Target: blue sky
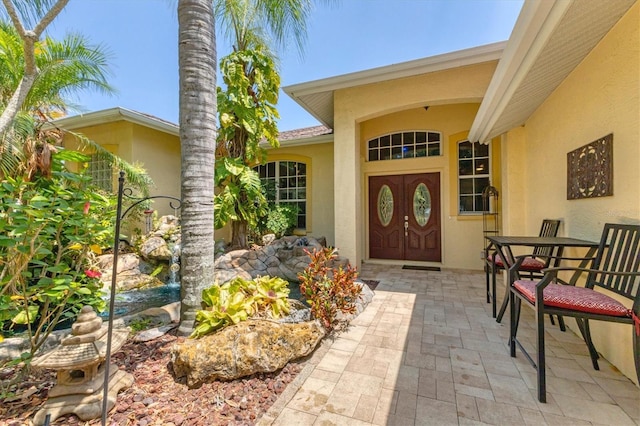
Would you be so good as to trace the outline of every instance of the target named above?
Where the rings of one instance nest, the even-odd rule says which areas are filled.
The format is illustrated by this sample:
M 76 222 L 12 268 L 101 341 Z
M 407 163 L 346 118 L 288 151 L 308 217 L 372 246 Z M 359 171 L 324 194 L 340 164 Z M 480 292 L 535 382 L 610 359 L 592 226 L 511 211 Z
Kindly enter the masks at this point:
M 317 5 L 309 23 L 308 39 L 303 57 L 293 48 L 279 53 L 281 82 L 284 86 L 407 61 L 508 39 L 522 5 L 522 0 L 340 0 L 331 5 Z M 119 91 L 113 97 L 87 91 L 74 100 L 88 112 L 119 106 L 150 114 L 178 124 L 178 103 L 177 0 L 72 0 L 46 31 L 54 38 L 60 38 L 67 32 L 82 33 L 93 43 L 105 45 L 111 53 L 110 61 L 112 72 L 110 83 Z M 317 125 L 318 121 L 282 92 L 278 106 L 281 117 L 278 128 L 285 130 Z M 230 51 L 225 39 L 218 36 L 218 59 Z

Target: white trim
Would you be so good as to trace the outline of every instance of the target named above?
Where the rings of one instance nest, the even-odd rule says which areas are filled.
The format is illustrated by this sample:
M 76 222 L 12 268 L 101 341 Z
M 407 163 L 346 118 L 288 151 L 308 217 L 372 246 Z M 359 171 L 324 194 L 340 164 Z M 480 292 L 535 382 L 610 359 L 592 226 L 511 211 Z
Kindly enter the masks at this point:
M 491 134 L 493 127 L 504 111 L 511 98 L 528 73 L 560 22 L 573 0 L 557 0 L 555 1 L 525 1 L 511 36 L 504 50 L 503 56 L 499 63 L 493 76 L 469 133 L 469 140 L 478 141 L 486 143 L 497 134 Z
M 313 81 L 291 85 L 281 88 L 297 102 L 298 97 L 307 95 L 385 81 L 470 65 L 499 59 L 508 42 L 504 41 L 481 46 L 410 61 L 337 76 Z
M 310 137 L 305 137 L 294 139 L 290 139 L 280 142 L 279 148 L 300 146 L 316 144 L 327 143 L 332 143 L 334 140 L 334 133 Z M 268 150 L 273 149 L 278 149 L 273 147 L 266 142 L 260 142 L 262 147 Z
M 131 110 L 120 107 L 112 108 L 59 119 L 53 121 L 51 125 L 65 129 L 71 130 L 79 128 L 109 123 L 117 121 L 124 120 L 163 132 L 179 136 L 179 129 L 178 125 Z

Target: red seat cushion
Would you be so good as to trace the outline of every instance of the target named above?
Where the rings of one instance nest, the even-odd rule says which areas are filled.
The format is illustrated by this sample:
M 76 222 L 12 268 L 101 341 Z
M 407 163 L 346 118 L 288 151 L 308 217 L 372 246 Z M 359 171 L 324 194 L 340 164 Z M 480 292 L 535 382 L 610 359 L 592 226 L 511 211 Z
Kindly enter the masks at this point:
M 523 260 L 519 270 L 528 271 L 539 271 L 545 268 L 545 263 L 535 258 L 528 257 Z M 500 268 L 504 268 L 504 264 L 499 254 L 498 254 L 495 261 L 495 265 Z M 493 262 L 493 255 L 489 255 L 487 258 L 489 262 Z
M 589 313 L 623 317 L 631 317 L 631 309 L 629 309 L 616 300 L 602 293 L 587 288 L 570 286 L 551 283 L 543 291 L 545 305 Z M 524 280 L 519 280 L 514 282 L 514 287 L 532 303 L 535 303 L 535 288 L 538 281 Z

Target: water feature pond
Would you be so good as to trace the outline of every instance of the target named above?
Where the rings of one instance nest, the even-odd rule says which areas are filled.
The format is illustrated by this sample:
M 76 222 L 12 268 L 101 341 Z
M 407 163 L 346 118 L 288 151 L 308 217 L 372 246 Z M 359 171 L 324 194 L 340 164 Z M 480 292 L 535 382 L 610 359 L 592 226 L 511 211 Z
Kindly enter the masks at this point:
M 156 307 L 161 307 L 180 300 L 180 283 L 172 283 L 157 287 L 148 289 L 127 291 L 116 294 L 114 305 L 114 317 L 120 317 L 142 311 L 149 308 Z M 298 300 L 302 299 L 298 282 L 289 282 L 290 291 L 289 298 Z M 104 317 L 108 317 L 108 311 L 106 310 L 100 315 Z M 107 298 L 107 309 L 109 307 Z

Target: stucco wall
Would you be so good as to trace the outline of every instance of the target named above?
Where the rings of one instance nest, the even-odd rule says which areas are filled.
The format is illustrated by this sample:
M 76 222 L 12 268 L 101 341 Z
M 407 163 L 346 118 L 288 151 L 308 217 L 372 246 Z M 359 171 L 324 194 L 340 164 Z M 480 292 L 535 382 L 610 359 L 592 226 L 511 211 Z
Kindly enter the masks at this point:
M 154 181 L 154 186 L 151 190 L 151 195 L 164 195 L 181 198 L 181 155 L 179 137 L 138 125 L 132 124 L 133 128 L 132 137 L 132 157 L 134 161 L 142 165 Z M 167 200 L 160 199 L 154 202 L 153 207 L 160 215 L 175 214 Z
M 128 162 L 132 162 L 132 137 L 133 129 L 132 124 L 125 121 L 119 121 L 113 123 L 98 125 L 76 129 L 72 132 L 85 136 L 89 139 L 103 146 L 109 146 L 114 149 L 112 152 Z M 63 142 L 66 147 L 70 149 L 79 149 L 79 145 L 78 141 L 74 135 L 67 133 L 64 137 Z M 117 183 L 115 176 L 114 178 L 114 188 Z
M 509 220 L 516 220 L 519 216 L 524 218 L 524 228 L 509 230 L 513 233 L 535 234 L 543 218 L 562 218 L 564 226 L 563 235 L 599 241 L 604 223 L 640 223 L 640 132 L 639 128 L 640 24 L 640 6 L 637 2 L 581 63 L 525 123 L 525 127 L 508 133 L 505 149 L 516 151 L 524 161 L 517 161 L 517 167 L 508 166 L 507 173 L 509 184 Z M 576 200 L 566 200 L 567 153 L 613 132 L 613 168 L 614 196 Z M 631 347 L 631 327 L 593 321 L 591 326 L 596 348 L 629 378 L 636 380 Z M 518 182 L 523 182 L 520 194 L 516 194 Z M 509 152 L 509 162 L 515 156 Z
M 361 144 L 364 139 L 363 133 L 374 130 L 361 126 L 364 122 L 398 112 L 442 105 L 472 103 L 478 103 L 482 98 L 496 65 L 495 61 L 421 75 L 335 91 L 334 97 L 334 128 L 335 140 L 334 147 L 335 169 L 334 183 L 335 187 L 335 219 L 336 245 L 345 256 L 349 257 L 354 265 L 359 265 L 366 254 L 366 233 L 362 223 L 367 213 L 364 202 L 366 194 L 364 183 L 365 152 Z M 407 163 L 402 167 L 407 171 L 418 166 Z M 432 167 L 444 170 L 447 166 L 443 163 L 439 166 L 431 162 Z M 443 267 L 454 267 L 454 263 L 449 264 L 445 259 Z M 456 131 L 466 130 L 470 125 L 471 120 L 467 126 Z M 447 239 L 448 235 L 443 235 L 443 242 Z M 449 188 L 442 188 L 444 193 Z
M 333 158 L 333 143 L 321 143 L 298 146 L 287 146 L 276 149 L 269 149 L 267 161 L 299 161 L 307 163 L 307 234 L 316 237 L 325 236 L 328 244 L 335 245 L 334 230 L 334 207 Z
M 457 143 L 466 139 L 469 128 L 479 107 L 479 103 L 463 103 L 458 104 L 430 106 L 426 111 L 423 107 L 393 113 L 362 122 L 360 126 L 360 151 L 366 156 L 367 141 L 381 135 L 407 130 L 424 130 L 442 132 L 442 150 L 440 156 L 370 162 L 362 160 L 362 190 L 363 220 L 361 224 L 364 237 L 363 250 L 364 258 L 368 259 L 368 182 L 369 176 L 440 172 L 441 190 L 442 266 L 447 268 L 462 269 L 481 269 L 483 265 L 478 252 L 483 248 L 482 215 L 458 215 Z

